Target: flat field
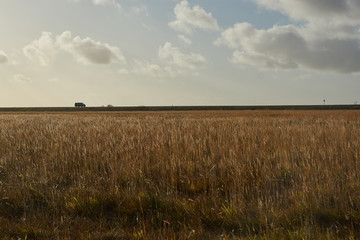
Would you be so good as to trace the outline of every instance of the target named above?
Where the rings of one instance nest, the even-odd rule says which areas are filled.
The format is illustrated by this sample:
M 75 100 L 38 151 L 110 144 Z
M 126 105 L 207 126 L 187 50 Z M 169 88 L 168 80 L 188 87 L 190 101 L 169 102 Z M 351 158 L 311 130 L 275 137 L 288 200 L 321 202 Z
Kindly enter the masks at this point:
M 360 111 L 288 111 L 203 111 L 181 112 L 136 112 L 20 113 L 0 113 L 0 239 L 338 239 L 360 239 Z

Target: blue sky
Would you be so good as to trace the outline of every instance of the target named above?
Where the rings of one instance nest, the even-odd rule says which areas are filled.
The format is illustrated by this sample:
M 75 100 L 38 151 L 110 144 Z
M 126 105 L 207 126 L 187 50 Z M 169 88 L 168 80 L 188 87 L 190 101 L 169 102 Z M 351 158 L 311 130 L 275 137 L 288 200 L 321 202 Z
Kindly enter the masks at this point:
M 330 104 L 352 104 L 360 101 L 360 29 L 360 0 L 324 0 L 320 1 L 306 0 L 301 1 L 295 0 L 146 0 L 3 0 L 0 6 L 0 106 L 72 106 L 74 102 L 81 101 L 91 106 L 114 105 L 120 106 L 149 105 L 256 105 L 279 104 L 321 104 L 324 98 Z

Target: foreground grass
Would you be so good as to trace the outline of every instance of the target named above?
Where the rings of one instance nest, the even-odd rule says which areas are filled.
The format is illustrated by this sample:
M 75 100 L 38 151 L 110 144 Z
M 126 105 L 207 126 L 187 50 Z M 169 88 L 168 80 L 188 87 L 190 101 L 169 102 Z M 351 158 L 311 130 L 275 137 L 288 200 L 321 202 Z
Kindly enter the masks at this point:
M 360 111 L 304 112 L 245 111 L 237 112 L 140 113 L 16 114 L 0 114 L 0 239 L 317 239 L 357 239 L 360 235 Z

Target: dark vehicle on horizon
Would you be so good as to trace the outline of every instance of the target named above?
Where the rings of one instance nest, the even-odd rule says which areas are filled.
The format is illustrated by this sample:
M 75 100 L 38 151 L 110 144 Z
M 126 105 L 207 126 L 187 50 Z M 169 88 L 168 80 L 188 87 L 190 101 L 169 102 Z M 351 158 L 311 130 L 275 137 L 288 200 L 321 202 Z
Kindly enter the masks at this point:
M 80 102 L 76 102 L 75 105 L 75 107 L 86 107 L 86 105 L 84 103 Z

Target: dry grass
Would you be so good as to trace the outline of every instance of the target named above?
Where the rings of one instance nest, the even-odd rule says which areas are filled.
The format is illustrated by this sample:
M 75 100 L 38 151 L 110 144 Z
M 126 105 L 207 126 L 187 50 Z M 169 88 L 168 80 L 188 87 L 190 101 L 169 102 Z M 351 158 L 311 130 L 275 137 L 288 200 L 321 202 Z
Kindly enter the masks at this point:
M 0 239 L 315 239 L 357 239 L 360 235 L 360 111 L 245 111 L 233 112 L 220 111 L 216 112 L 145 113 L 0 114 Z

